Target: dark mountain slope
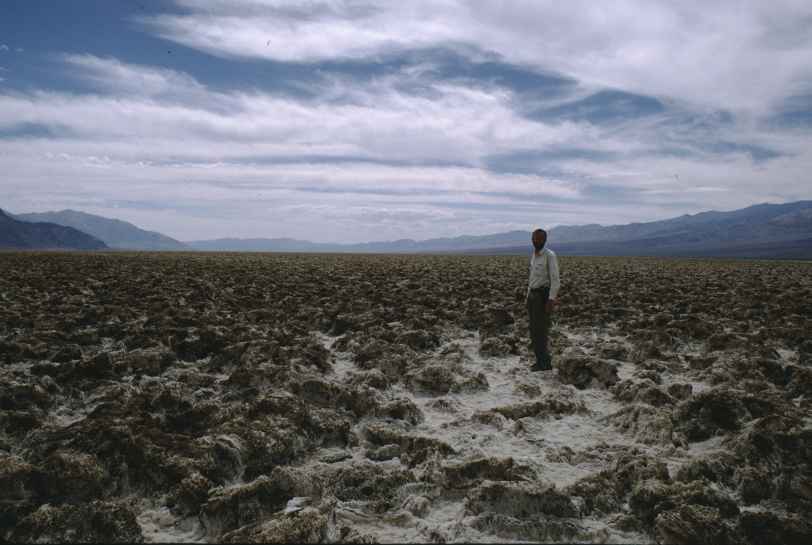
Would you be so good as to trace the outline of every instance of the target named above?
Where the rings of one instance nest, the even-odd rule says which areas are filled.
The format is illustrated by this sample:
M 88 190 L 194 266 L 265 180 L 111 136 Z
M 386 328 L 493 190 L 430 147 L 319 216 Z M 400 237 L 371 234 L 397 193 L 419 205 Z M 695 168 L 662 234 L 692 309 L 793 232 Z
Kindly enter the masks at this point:
M 42 222 L 34 223 L 19 221 L 11 217 L 0 209 L 0 249 L 53 249 L 76 250 L 98 250 L 107 248 L 104 242 L 76 229 L 55 224 Z
M 116 219 L 112 219 L 73 210 L 63 210 L 56 212 L 32 213 L 15 215 L 15 218 L 22 221 L 47 222 L 74 228 L 89 234 L 103 241 L 111 248 L 139 250 L 185 250 L 189 249 L 186 245 L 174 239 L 157 232 L 143 230 L 133 224 Z

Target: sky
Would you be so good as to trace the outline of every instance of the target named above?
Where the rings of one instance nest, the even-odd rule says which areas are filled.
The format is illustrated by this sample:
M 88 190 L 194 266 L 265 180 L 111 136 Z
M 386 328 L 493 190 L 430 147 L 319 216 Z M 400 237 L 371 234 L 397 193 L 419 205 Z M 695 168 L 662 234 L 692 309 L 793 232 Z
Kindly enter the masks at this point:
M 400 2 L 368 0 L 4 0 L 0 6 L 0 207 L 13 213 L 71 209 L 122 219 L 182 240 L 234 237 L 288 237 L 327 242 L 354 242 L 478 234 L 586 223 L 619 224 L 812 198 L 812 1 L 512 1 L 449 0 Z

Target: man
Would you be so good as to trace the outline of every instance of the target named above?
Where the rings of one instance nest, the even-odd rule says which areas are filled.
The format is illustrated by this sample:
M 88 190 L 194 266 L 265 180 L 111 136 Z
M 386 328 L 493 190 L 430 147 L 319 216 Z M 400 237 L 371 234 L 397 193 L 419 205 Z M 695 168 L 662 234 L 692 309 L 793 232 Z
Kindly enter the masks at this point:
M 548 234 L 542 229 L 537 229 L 530 235 L 534 250 L 531 256 L 528 289 L 526 298 L 529 320 L 530 337 L 535 353 L 536 361 L 530 370 L 535 371 L 552 370 L 552 360 L 548 347 L 548 339 L 551 317 L 560 285 L 559 270 L 556 256 L 554 252 L 545 246 Z

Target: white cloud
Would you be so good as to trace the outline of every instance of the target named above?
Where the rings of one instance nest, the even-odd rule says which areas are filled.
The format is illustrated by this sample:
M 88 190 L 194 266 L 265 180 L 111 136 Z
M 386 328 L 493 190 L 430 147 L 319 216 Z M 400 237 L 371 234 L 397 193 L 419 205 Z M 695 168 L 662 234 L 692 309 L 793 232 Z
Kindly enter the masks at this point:
M 795 90 L 812 90 L 812 35 L 807 31 L 812 17 L 812 3 L 796 1 L 655 2 L 632 0 L 607 4 L 581 0 L 566 3 L 517 0 L 496 3 L 466 0 L 392 2 L 380 0 L 307 2 L 250 0 L 218 1 L 178 0 L 187 12 L 141 19 L 146 27 L 167 39 L 217 55 L 309 62 L 327 59 L 362 58 L 416 48 L 466 44 L 501 55 L 505 60 L 561 72 L 587 84 L 606 86 L 712 107 L 761 115 L 775 107 Z
M 0 139 L 0 171 L 14 174 L 0 179 L 5 206 L 15 212 L 71 207 L 126 219 L 183 239 L 229 236 L 287 236 L 352 241 L 478 233 L 564 223 L 645 221 L 707 208 L 730 209 L 758 202 L 801 199 L 812 160 L 809 133 L 766 132 L 747 122 L 716 130 L 716 138 L 743 138 L 786 155 L 759 165 L 743 153 L 667 156 L 657 154 L 669 142 L 704 138 L 706 129 L 669 128 L 667 113 L 607 129 L 585 123 L 546 123 L 526 119 L 515 112 L 515 97 L 500 87 L 476 89 L 439 82 L 427 82 L 429 93 L 415 94 L 401 90 L 416 75 L 408 71 L 380 78 L 362 86 L 332 78 L 315 91 L 323 96 L 306 100 L 257 92 L 216 92 L 187 74 L 171 70 L 126 64 L 116 59 L 82 55 L 63 58 L 77 77 L 97 87 L 94 94 L 50 92 L 0 93 L 0 132 L 39 125 L 50 128 L 54 137 L 28 136 Z M 620 154 L 612 163 L 583 157 L 544 160 L 556 175 L 516 174 L 487 170 L 487 156 L 561 148 L 589 148 Z M 593 195 L 595 189 L 623 192 L 620 201 Z M 676 172 L 681 181 L 677 192 L 673 177 Z
M 61 57 L 70 68 L 71 74 L 83 80 L 97 85 L 100 89 L 111 93 L 151 97 L 157 96 L 190 99 L 198 98 L 204 87 L 189 75 L 169 69 L 127 64 L 113 58 L 103 58 L 88 54 L 69 54 Z
M 9 46 L 5 44 L 0 44 L 0 51 L 9 51 Z
M 396 78 L 382 79 L 363 89 L 353 89 L 347 83 L 333 82 L 344 90 L 328 89 L 326 93 L 340 93 L 351 101 L 343 103 L 303 101 L 268 94 L 235 92 L 228 94 L 210 91 L 189 76 L 174 71 L 125 65 L 115 60 L 86 56 L 67 58 L 81 76 L 97 84 L 106 93 L 92 96 L 41 92 L 26 96 L 0 96 L 0 126 L 27 123 L 55 125 L 85 137 L 113 139 L 108 145 L 125 153 L 127 148 L 147 159 L 159 159 L 164 153 L 194 159 L 232 158 L 274 155 L 338 155 L 390 161 L 438 161 L 472 163 L 485 154 L 509 150 L 519 147 L 539 147 L 596 137 L 589 128 L 570 123 L 547 125 L 522 118 L 511 108 L 509 96 L 503 92 L 476 91 L 460 86 L 436 85 L 434 97 L 406 94 L 396 90 Z M 178 139 L 173 145 L 166 140 Z

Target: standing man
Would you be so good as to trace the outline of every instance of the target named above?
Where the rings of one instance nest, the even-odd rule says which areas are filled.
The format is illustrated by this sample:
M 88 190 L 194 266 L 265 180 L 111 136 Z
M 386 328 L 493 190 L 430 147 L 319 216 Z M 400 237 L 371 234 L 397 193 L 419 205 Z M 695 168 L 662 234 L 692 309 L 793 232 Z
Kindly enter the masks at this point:
M 559 270 L 556 256 L 554 252 L 545 246 L 547 235 L 546 231 L 542 229 L 537 229 L 532 232 L 531 239 L 534 249 L 530 262 L 530 266 L 528 292 L 526 298 L 529 320 L 530 337 L 535 352 L 536 362 L 531 368 L 532 371 L 552 370 L 551 357 L 548 346 L 548 338 L 551 321 L 551 317 L 560 285 Z

